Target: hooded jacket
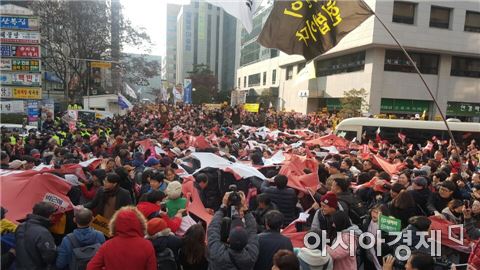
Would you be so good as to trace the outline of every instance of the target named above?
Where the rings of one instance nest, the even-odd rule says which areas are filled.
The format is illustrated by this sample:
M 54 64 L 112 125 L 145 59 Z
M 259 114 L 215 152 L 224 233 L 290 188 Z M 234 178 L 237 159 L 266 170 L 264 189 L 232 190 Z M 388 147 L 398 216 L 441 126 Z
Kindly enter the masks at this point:
M 176 236 L 172 235 L 170 229 L 167 229 L 163 231 L 156 234 L 152 236 L 148 236 L 147 239 L 149 239 L 152 243 L 156 252 L 161 252 L 167 248 L 169 248 L 173 253 L 177 262 L 177 266 L 179 264 L 179 260 L 178 256 L 180 247 L 181 248 L 182 244 L 182 240 Z
M 83 247 L 84 246 L 92 245 L 97 243 L 102 244 L 105 242 L 105 238 L 102 233 L 90 227 L 84 228 L 78 228 L 73 231 L 73 235 L 77 240 L 79 244 Z M 73 250 L 73 246 L 69 238 L 70 237 L 65 236 L 62 241 L 58 249 L 58 253 L 56 261 L 56 267 L 59 269 L 64 269 L 70 262 L 72 258 Z
M 131 269 L 142 270 L 140 269 L 151 270 L 157 269 L 155 252 L 152 243 L 144 237 L 146 230 L 146 224 L 145 219 L 140 212 L 133 207 L 124 207 L 115 213 L 110 222 L 110 231 L 113 236 L 113 238 L 103 244 L 87 266 L 87 270 L 102 269 L 116 270 Z
M 356 254 L 358 243 L 358 238 L 362 232 L 357 225 L 351 225 L 350 227 L 340 232 L 340 237 L 336 238 L 333 242 L 331 246 L 327 246 L 327 252 L 332 258 L 334 262 L 333 270 L 357 269 Z M 352 239 L 354 243 L 350 243 L 350 239 Z M 354 256 L 349 256 L 351 252 Z M 347 248 L 342 247 L 342 245 L 346 246 Z
M 245 214 L 245 220 L 246 230 L 248 234 L 248 242 L 244 249 L 237 251 L 230 248 L 224 243 L 221 240 L 220 232 L 221 222 L 224 216 L 223 211 L 217 211 L 213 217 L 207 230 L 208 240 L 208 252 L 209 270 L 221 270 L 226 269 L 249 270 L 253 269 L 258 257 L 259 249 L 259 245 L 255 219 L 251 213 Z M 233 257 L 239 269 L 237 268 L 231 260 Z
M 142 213 L 145 218 L 149 220 L 155 217 L 157 217 L 161 218 L 166 222 L 168 227 L 170 228 L 173 233 L 176 233 L 180 226 L 182 221 L 182 218 L 178 217 L 169 218 L 166 214 L 159 214 L 160 206 L 156 204 L 148 202 L 140 202 L 137 206 L 138 211 Z
M 51 234 L 48 229 L 51 225 L 50 219 L 37 215 L 29 214 L 26 221 L 18 226 L 15 233 L 16 245 L 16 269 L 22 270 L 25 269 L 31 270 L 44 269 L 55 263 L 56 251 L 56 247 L 53 236 Z
M 333 270 L 333 260 L 329 254 L 325 251 L 325 256 L 322 255 L 322 251 L 318 249 L 301 248 L 299 249 L 295 249 L 295 254 L 296 254 L 300 264 L 300 270 Z

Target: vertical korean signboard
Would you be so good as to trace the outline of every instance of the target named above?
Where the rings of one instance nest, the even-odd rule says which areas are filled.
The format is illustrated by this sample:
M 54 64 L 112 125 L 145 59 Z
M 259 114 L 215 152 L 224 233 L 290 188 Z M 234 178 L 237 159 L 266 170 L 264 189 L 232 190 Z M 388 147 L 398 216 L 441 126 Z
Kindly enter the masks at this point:
M 30 124 L 37 125 L 40 113 L 39 110 L 40 99 L 42 99 L 42 79 L 40 58 L 41 54 L 40 44 L 41 40 L 39 29 L 40 24 L 39 20 L 30 9 L 14 5 L 2 5 L 0 8 L 0 51 L 1 55 L 0 64 L 0 95 L 2 106 L 2 113 L 26 113 Z M 26 104 L 26 110 L 21 111 L 22 104 Z

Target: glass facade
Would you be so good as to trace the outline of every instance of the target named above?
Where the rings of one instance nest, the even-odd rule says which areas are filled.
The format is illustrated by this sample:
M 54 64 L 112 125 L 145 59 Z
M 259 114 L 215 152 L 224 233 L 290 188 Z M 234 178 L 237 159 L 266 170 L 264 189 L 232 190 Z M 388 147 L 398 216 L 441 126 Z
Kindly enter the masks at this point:
M 384 69 L 386 71 L 394 71 L 411 73 L 415 73 L 414 67 L 406 57 L 402 51 L 398 50 L 386 50 Z M 422 74 L 438 74 L 439 55 L 433 54 L 420 53 L 412 52 L 408 52 Z
M 365 59 L 365 51 L 356 53 L 350 54 L 338 57 L 324 60 L 320 60 L 315 62 L 316 76 L 319 77 L 326 76 L 334 74 L 345 73 L 359 71 L 364 69 Z

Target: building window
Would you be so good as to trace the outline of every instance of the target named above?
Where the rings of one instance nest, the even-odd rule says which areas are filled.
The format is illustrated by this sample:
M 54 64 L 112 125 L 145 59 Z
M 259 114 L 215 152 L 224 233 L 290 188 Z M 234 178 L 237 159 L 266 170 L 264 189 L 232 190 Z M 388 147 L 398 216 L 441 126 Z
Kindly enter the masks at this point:
M 416 7 L 416 3 L 409 2 L 395 1 L 394 3 L 393 16 L 392 21 L 394 22 L 408 24 L 414 24 L 415 12 Z
M 258 74 L 249 75 L 248 78 L 248 86 L 250 87 L 255 86 L 259 86 L 260 84 L 260 73 L 256 73 Z
M 480 32 L 480 12 L 468 11 L 466 11 L 466 13 L 464 31 L 473 32 Z
M 384 69 L 386 71 L 393 71 L 414 73 L 415 71 L 414 67 L 406 57 L 402 51 L 392 50 L 386 50 Z M 411 57 L 417 66 L 421 73 L 426 74 L 438 74 L 439 55 L 422 53 L 409 52 Z
M 449 8 L 435 6 L 431 6 L 430 23 L 430 27 L 442 28 L 447 29 L 450 27 L 450 17 L 451 9 Z
M 241 86 L 241 79 L 239 76 L 238 80 L 238 84 L 237 85 L 239 89 Z
M 211 10 L 212 9 L 212 5 L 210 4 L 208 4 L 208 9 Z
M 244 86 L 242 87 L 246 88 L 247 86 L 247 81 L 246 76 L 244 76 L 243 83 Z
M 194 3 L 195 8 L 199 8 L 199 3 L 200 2 L 196 1 Z
M 276 70 L 275 68 L 272 72 L 272 84 L 275 84 L 276 82 Z
M 452 56 L 451 76 L 471 77 L 476 78 L 480 78 L 480 58 L 470 58 L 458 57 Z
M 293 78 L 293 66 L 287 66 L 286 69 L 286 80 L 289 80 Z
M 263 72 L 263 76 L 262 81 L 263 81 L 263 85 L 266 85 L 266 82 L 267 72 Z
M 305 68 L 306 63 L 305 62 L 303 63 L 298 64 L 297 69 L 297 74 L 304 68 Z
M 345 73 L 359 71 L 364 69 L 365 59 L 365 51 L 347 55 L 339 57 L 325 60 L 315 61 L 316 69 L 316 76 L 319 77 L 335 74 Z

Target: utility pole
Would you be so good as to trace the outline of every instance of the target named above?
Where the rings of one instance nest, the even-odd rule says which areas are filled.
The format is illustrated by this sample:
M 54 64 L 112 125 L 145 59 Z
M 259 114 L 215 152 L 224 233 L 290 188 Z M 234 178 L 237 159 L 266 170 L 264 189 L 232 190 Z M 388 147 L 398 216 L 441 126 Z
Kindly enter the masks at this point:
M 111 0 L 111 14 L 112 18 L 111 29 L 111 54 L 112 60 L 118 63 L 120 59 L 120 4 L 119 0 Z M 121 93 L 121 87 L 122 87 L 120 75 L 120 65 L 114 64 L 112 67 L 112 86 L 115 94 Z

